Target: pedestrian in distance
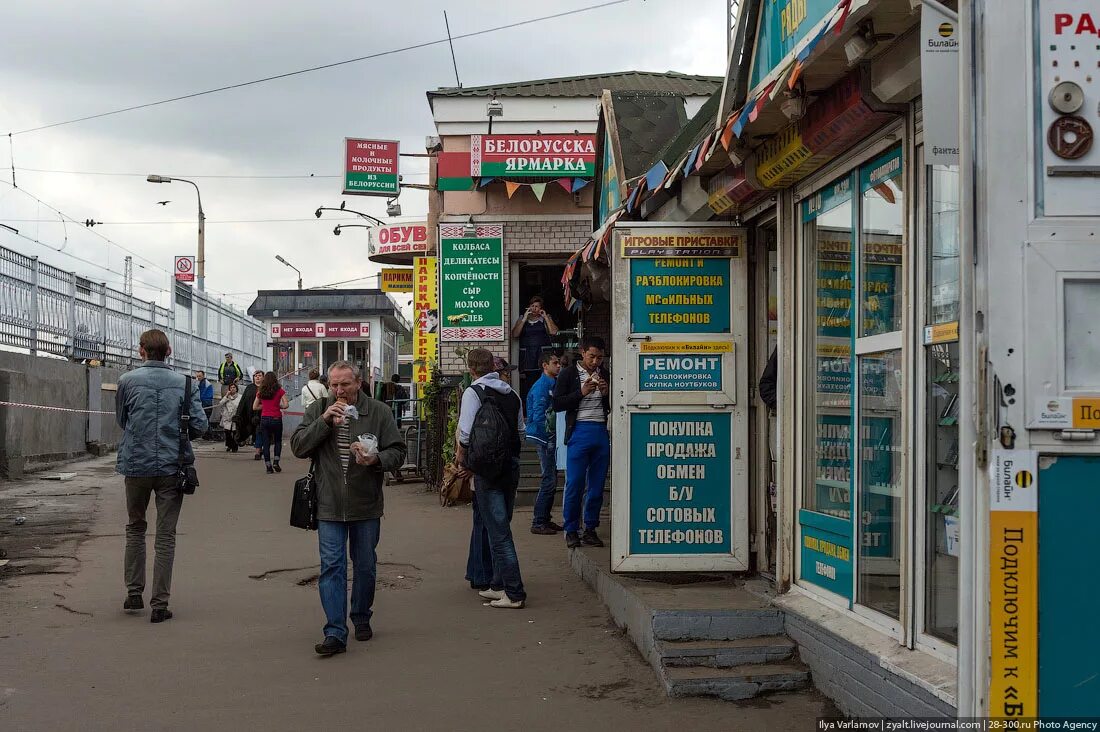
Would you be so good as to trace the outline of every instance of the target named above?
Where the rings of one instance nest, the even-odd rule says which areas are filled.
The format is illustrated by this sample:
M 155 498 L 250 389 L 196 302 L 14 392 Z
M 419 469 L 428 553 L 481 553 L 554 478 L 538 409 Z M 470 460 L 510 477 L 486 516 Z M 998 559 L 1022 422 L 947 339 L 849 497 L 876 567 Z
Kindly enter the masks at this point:
M 206 415 L 208 425 L 210 424 L 214 401 L 214 390 L 213 386 L 206 378 L 205 372 L 201 370 L 197 370 L 194 374 L 194 381 L 199 391 L 201 403 Z M 203 435 L 203 439 L 210 439 L 210 435 L 209 431 Z
M 221 385 L 222 397 L 228 392 L 230 386 L 236 384 L 242 379 L 243 375 L 241 368 L 235 361 L 232 353 L 227 353 L 224 355 L 225 361 L 219 366 L 218 373 L 218 380 Z
M 225 434 L 226 451 L 235 453 L 239 450 L 235 432 L 235 418 L 241 398 L 238 385 L 234 383 L 229 385 L 227 391 L 222 397 L 219 403 L 222 408 L 221 417 L 221 425 Z
M 329 393 L 327 388 L 320 380 L 320 371 L 315 368 L 310 370 L 309 374 L 309 381 L 302 387 L 301 394 L 301 399 L 303 410 L 307 409 L 314 401 L 328 397 Z
M 540 486 L 535 502 L 531 533 L 542 535 L 554 535 L 564 528 L 552 521 L 551 514 L 557 487 L 556 428 L 556 414 L 553 407 L 553 392 L 557 377 L 561 369 L 561 357 L 547 350 L 541 358 L 542 374 L 528 392 L 526 403 L 526 439 L 534 444 L 539 457 L 541 473 Z
M 609 374 L 603 366 L 605 346 L 601 337 L 587 337 L 580 343 L 580 357 L 575 366 L 561 370 L 554 389 L 554 410 L 566 412 L 565 444 L 567 449 L 566 484 L 563 503 L 563 518 L 567 547 L 574 548 L 581 545 L 603 547 L 603 543 L 595 531 L 600 522 L 604 488 L 610 457 L 610 443 L 606 417 L 610 410 Z M 583 496 L 584 533 L 579 534 Z
M 541 357 L 545 350 L 554 344 L 552 338 L 559 332 L 559 328 L 550 315 L 544 308 L 544 299 L 538 294 L 530 299 L 526 310 L 513 326 L 511 332 L 512 337 L 518 339 L 520 347 L 519 367 L 521 374 L 521 399 L 525 399 L 536 380 L 540 378 Z
M 488 350 L 477 348 L 467 353 L 467 363 L 473 382 L 462 394 L 457 431 L 456 461 L 464 475 L 472 473 L 474 496 L 472 536 L 467 568 L 467 579 L 494 608 L 522 609 L 525 605 L 526 596 L 511 527 L 519 478 L 519 456 L 525 427 L 519 396 L 500 376 L 499 365 Z
M 388 406 L 361 393 L 362 382 L 358 369 L 348 361 L 337 361 L 329 367 L 330 395 L 311 404 L 291 438 L 291 448 L 296 457 L 314 460 L 313 473 L 317 487 L 317 509 L 320 564 L 319 594 L 326 619 L 323 642 L 315 646 L 316 654 L 328 656 L 346 651 L 348 610 L 347 569 L 349 547 L 353 568 L 350 616 L 357 641 L 366 641 L 373 637 L 371 622 L 376 583 L 377 548 L 384 506 L 383 474 L 402 466 L 407 449 Z
M 238 444 L 245 444 L 251 443 L 254 447 L 254 460 L 258 461 L 262 459 L 259 427 L 260 419 L 260 413 L 253 409 L 255 399 L 264 376 L 264 371 L 254 370 L 251 376 L 252 381 L 245 387 L 235 415 L 235 421 L 238 431 Z
M 116 420 L 123 433 L 117 454 L 117 471 L 124 476 L 128 517 L 124 562 L 124 572 L 127 594 L 123 607 L 127 612 L 144 609 L 143 597 L 146 575 L 146 515 L 151 498 L 155 498 L 157 516 L 150 621 L 157 624 L 174 616 L 168 608 L 175 551 L 175 532 L 183 500 L 178 480 L 180 465 L 194 465 L 194 455 L 189 441 L 206 432 L 209 424 L 194 382 L 185 403 L 186 377 L 172 370 L 165 362 L 172 350 L 164 331 L 153 329 L 143 333 L 138 341 L 143 365 L 119 377 L 116 395 Z M 187 439 L 181 439 L 181 414 L 187 417 Z
M 261 443 L 261 450 L 267 473 L 281 472 L 280 462 L 282 446 L 282 412 L 289 404 L 285 390 L 281 387 L 274 372 L 270 371 L 264 375 L 253 402 L 253 411 L 260 413 L 259 431 Z M 273 450 L 274 461 L 270 458 Z

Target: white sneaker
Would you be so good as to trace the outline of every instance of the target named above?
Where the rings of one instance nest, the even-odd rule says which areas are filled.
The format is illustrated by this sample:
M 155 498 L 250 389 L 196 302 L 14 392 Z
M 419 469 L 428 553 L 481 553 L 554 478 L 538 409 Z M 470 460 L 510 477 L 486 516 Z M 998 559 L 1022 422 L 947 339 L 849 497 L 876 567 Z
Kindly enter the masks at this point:
M 489 603 L 490 607 L 510 609 L 523 609 L 525 605 L 525 600 L 514 601 L 508 598 L 506 594 L 500 598 Z
M 505 594 L 503 590 L 498 590 L 488 589 L 486 590 L 482 590 L 478 592 L 479 596 L 485 599 L 493 601 L 498 600 L 505 597 Z

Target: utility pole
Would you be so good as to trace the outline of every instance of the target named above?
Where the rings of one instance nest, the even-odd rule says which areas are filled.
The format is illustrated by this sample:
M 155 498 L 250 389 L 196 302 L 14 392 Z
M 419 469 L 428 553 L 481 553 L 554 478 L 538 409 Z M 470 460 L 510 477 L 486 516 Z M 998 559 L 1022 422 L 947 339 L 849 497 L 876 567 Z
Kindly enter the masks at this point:
M 133 294 L 133 265 L 132 256 L 128 255 L 125 258 L 124 281 L 124 291 L 126 295 L 132 298 Z

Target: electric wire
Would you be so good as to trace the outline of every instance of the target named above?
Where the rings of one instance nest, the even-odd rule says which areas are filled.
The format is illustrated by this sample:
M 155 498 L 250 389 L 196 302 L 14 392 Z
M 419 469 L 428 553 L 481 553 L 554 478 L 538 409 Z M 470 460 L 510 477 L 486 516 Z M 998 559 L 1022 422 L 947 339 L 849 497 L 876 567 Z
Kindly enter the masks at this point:
M 127 107 L 67 120 L 51 123 L 17 131 L 9 131 L 8 136 L 20 135 L 115 115 L 212 94 L 251 86 L 364 61 L 447 43 L 450 39 L 442 38 L 335 62 L 306 68 L 243 82 Z M 452 39 L 466 39 L 564 17 L 575 15 L 629 2 L 633 0 L 610 0 L 598 4 L 471 32 L 452 36 Z
M 297 179 L 341 179 L 342 175 L 289 174 L 283 175 L 231 175 L 207 174 L 203 175 L 185 174 L 177 174 L 169 177 L 204 179 L 248 180 Z M 59 174 L 128 177 L 137 177 L 146 178 L 148 174 L 132 172 L 87 171 L 44 169 L 17 166 L 14 170 L 29 172 Z M 401 177 L 412 176 L 423 176 L 428 175 L 430 171 L 401 172 Z

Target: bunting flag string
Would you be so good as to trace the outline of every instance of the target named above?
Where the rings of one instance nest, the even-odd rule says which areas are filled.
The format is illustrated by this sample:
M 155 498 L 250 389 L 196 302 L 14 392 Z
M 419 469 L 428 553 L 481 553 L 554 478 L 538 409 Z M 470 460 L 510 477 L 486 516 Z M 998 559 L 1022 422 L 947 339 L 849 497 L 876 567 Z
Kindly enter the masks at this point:
M 511 199 L 515 192 L 521 187 L 521 183 L 515 183 L 510 181 L 506 181 L 505 184 L 508 198 Z
M 546 182 L 534 182 L 528 183 L 504 180 L 499 182 L 504 182 L 508 198 L 511 199 L 521 187 L 530 188 L 539 202 L 544 199 L 546 190 L 550 184 Z M 568 193 L 575 193 L 590 184 L 592 180 L 581 178 L 560 178 L 555 181 L 560 187 Z M 492 177 L 475 178 L 477 188 L 483 188 L 500 179 Z
M 547 183 L 531 183 L 530 187 L 536 198 L 540 202 L 541 202 L 545 193 Z
M 556 181 L 567 193 L 572 193 L 572 189 L 573 181 L 571 178 L 561 178 Z

